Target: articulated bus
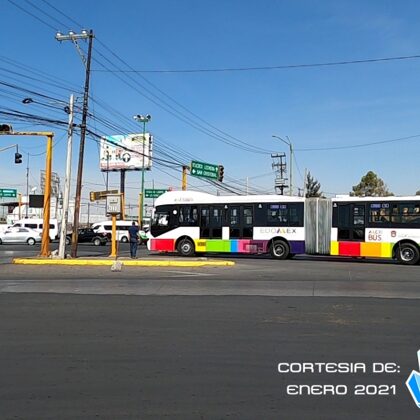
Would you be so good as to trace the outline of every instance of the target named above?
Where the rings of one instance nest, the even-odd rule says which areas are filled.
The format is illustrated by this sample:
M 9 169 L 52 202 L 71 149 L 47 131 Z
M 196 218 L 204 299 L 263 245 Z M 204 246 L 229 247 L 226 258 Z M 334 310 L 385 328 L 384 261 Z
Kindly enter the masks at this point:
M 155 209 L 150 231 L 148 246 L 150 251 L 169 252 L 177 252 L 184 256 L 191 256 L 197 253 L 222 253 L 271 254 L 272 258 L 281 259 L 290 258 L 297 254 L 311 254 L 377 258 L 393 258 L 404 264 L 417 264 L 420 259 L 420 197 L 346 197 L 329 199 L 293 197 L 274 195 L 234 196 L 218 196 L 192 191 L 172 191 L 164 194 L 155 200 Z

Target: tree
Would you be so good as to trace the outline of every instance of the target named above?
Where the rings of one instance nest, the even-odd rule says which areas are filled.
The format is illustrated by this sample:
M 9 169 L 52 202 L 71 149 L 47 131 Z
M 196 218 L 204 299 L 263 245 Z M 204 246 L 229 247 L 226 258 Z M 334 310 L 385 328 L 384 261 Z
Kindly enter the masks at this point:
M 376 174 L 372 171 L 368 171 L 366 175 L 362 177 L 360 183 L 352 187 L 353 192 L 349 192 L 351 196 L 362 196 L 360 197 L 376 196 L 381 197 L 395 195 L 387 189 L 388 188 L 382 179 Z
M 416 195 L 420 195 L 420 191 L 419 189 L 416 193 Z
M 312 176 L 310 172 L 308 172 L 306 178 L 305 184 L 306 190 L 306 197 L 323 197 L 321 189 L 321 185 L 319 181 Z

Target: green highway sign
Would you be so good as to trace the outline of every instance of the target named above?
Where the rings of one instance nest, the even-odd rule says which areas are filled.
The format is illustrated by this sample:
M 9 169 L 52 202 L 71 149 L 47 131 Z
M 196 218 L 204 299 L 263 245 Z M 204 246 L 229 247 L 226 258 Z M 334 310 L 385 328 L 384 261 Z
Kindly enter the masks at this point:
M 0 189 L 0 198 L 6 197 L 11 198 L 16 198 L 17 196 L 17 190 L 15 189 Z
M 190 172 L 191 176 L 195 176 L 195 177 L 212 179 L 216 180 L 218 179 L 218 175 L 219 165 L 211 164 L 203 162 L 196 161 L 192 161 L 191 163 Z
M 144 190 L 145 196 L 145 198 L 158 198 L 158 197 L 168 191 L 164 189 L 146 189 Z

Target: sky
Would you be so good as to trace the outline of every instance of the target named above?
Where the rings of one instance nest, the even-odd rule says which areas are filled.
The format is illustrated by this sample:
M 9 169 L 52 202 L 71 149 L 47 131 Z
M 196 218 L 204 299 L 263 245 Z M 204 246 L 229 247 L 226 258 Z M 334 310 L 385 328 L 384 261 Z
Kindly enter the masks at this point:
M 96 118 L 88 118 L 88 128 L 100 134 L 126 134 L 142 130 L 132 117 L 136 114 L 152 114 L 148 129 L 155 137 L 155 157 L 160 160 L 146 176 L 146 188 L 181 188 L 181 162 L 188 165 L 192 159 L 224 165 L 226 186 L 245 192 L 246 178 L 251 192 L 275 193 L 271 153 L 286 152 L 289 166 L 288 146 L 272 136 L 290 139 L 295 150 L 293 165 L 294 188 L 302 187 L 305 169 L 318 179 L 326 195 L 347 194 L 368 170 L 376 172 L 396 195 L 411 195 L 420 189 L 419 167 L 420 155 L 420 58 L 344 65 L 250 70 L 244 68 L 286 66 L 418 55 L 420 4 L 416 1 L 262 1 L 257 3 L 246 0 L 207 1 L 185 0 L 126 1 L 0 0 L 2 13 L 0 81 L 14 86 L 0 85 L 0 111 L 12 109 L 66 121 L 67 117 L 56 100 L 67 102 L 71 92 L 82 97 L 85 69 L 76 48 L 69 42 L 58 43 L 54 37 L 56 32 L 94 30 L 90 112 L 108 123 L 106 127 Z M 45 166 L 45 139 L 39 138 L 1 137 L 1 148 L 18 142 L 24 157 L 23 165 L 14 165 L 13 150 L 0 153 L 0 187 L 16 187 L 24 193 L 26 188 L 26 165 L 29 152 L 31 186 L 39 185 L 39 171 Z M 86 143 L 82 197 L 87 198 L 89 191 L 105 189 L 105 175 L 99 172 L 98 143 L 89 137 Z M 14 129 L 48 129 L 56 132 L 53 170 L 64 176 L 66 133 L 63 129 L 13 121 Z M 140 172 L 127 174 L 128 203 L 135 206 L 140 188 Z M 189 177 L 189 188 L 216 192 L 202 180 Z M 75 180 L 79 138 L 76 134 L 73 155 L 73 178 Z M 206 70 L 241 68 L 237 71 L 172 72 L 176 70 Z M 119 186 L 118 173 L 109 175 L 110 186 Z M 35 97 L 35 103 L 23 106 L 21 99 Z M 239 143 L 250 151 L 230 145 L 225 141 Z M 0 114 L 1 123 L 10 121 Z M 86 51 L 86 42 L 79 45 Z M 129 69 L 137 72 L 120 72 Z

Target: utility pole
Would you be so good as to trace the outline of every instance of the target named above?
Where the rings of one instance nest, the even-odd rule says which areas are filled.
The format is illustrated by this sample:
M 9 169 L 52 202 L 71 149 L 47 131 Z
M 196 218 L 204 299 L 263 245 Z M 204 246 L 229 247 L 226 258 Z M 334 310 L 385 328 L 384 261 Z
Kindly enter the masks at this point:
M 125 220 L 125 181 L 126 171 L 125 169 L 121 169 L 120 172 L 120 190 L 122 201 L 121 205 L 122 207 L 121 220 Z
M 78 234 L 80 210 L 82 185 L 83 167 L 84 151 L 86 132 L 86 125 L 88 110 L 89 87 L 90 79 L 90 73 L 92 49 L 94 35 L 92 29 L 88 32 L 84 29 L 80 34 L 76 34 L 70 31 L 68 35 L 63 35 L 60 33 L 55 34 L 58 41 L 64 41 L 69 40 L 73 42 L 82 58 L 86 68 L 82 115 L 80 141 L 79 156 L 78 168 L 76 186 L 76 192 L 74 214 L 73 229 L 71 251 L 71 255 L 74 259 L 77 256 Z M 87 59 L 83 55 L 80 50 L 77 41 L 80 39 L 89 39 Z
M 280 140 L 289 146 L 289 179 L 290 183 L 289 194 L 291 197 L 293 194 L 293 146 L 288 136 L 286 136 L 287 141 L 278 136 L 274 135 L 271 136 Z
M 29 200 L 29 152 L 27 155 L 27 159 L 26 178 L 26 204 L 25 213 L 25 217 L 28 218 Z
M 68 218 L 71 177 L 72 144 L 73 129 L 74 107 L 74 96 L 73 94 L 70 96 L 69 109 L 68 132 L 67 147 L 66 166 L 65 181 L 63 203 L 60 232 L 59 253 L 60 258 L 65 258 L 65 243 L 66 239 Z
M 277 159 L 272 163 L 272 167 L 277 173 L 275 181 L 275 189 L 278 194 L 278 191 L 280 195 L 284 195 L 284 189 L 286 185 L 286 180 L 288 179 L 284 177 L 284 175 L 286 171 L 286 163 L 282 161 L 286 157 L 285 153 L 281 153 L 277 154 L 271 154 L 272 159 Z

